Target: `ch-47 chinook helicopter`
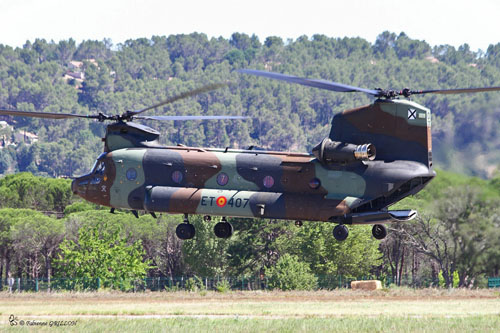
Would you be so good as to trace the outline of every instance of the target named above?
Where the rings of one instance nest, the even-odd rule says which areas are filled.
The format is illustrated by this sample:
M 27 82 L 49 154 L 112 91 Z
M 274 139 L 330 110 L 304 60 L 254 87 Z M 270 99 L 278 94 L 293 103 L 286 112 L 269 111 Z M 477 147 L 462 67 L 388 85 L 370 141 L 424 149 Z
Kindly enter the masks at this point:
M 176 234 L 180 239 L 192 239 L 196 231 L 188 219 L 188 214 L 202 214 L 207 222 L 213 216 L 223 217 L 214 227 L 215 235 L 225 239 L 232 235 L 234 229 L 225 217 L 241 217 L 295 220 L 298 226 L 304 220 L 336 222 L 332 235 L 340 242 L 348 237 L 348 224 L 373 224 L 372 234 L 377 239 L 383 239 L 387 233 L 383 223 L 410 221 L 418 214 L 414 210 L 390 211 L 387 207 L 421 190 L 436 175 L 432 168 L 431 119 L 430 110 L 405 98 L 419 94 L 450 94 L 495 91 L 500 89 L 496 87 L 416 91 L 406 89 L 399 91 L 377 89 L 371 90 L 328 81 L 302 78 L 276 73 L 246 69 L 239 72 L 339 92 L 362 92 L 377 98 L 372 104 L 341 112 L 333 117 L 330 135 L 313 148 L 312 154 L 287 152 L 205 148 L 178 146 L 163 146 L 159 144 L 159 132 L 131 120 L 243 119 L 241 116 L 143 116 L 141 113 L 189 96 L 219 88 L 225 84 L 206 86 L 143 109 L 112 116 L 102 114 L 86 115 L 34 112 L 0 109 L 0 115 L 7 115 L 57 119 L 82 118 L 113 121 L 107 127 L 104 142 L 104 151 L 98 158 L 90 173 L 72 180 L 72 189 L 74 193 L 91 202 L 110 207 L 112 212 L 117 208 L 130 210 L 138 217 L 137 210 L 143 210 L 156 217 L 156 213 L 180 213 L 185 215 L 184 223 L 177 225 Z

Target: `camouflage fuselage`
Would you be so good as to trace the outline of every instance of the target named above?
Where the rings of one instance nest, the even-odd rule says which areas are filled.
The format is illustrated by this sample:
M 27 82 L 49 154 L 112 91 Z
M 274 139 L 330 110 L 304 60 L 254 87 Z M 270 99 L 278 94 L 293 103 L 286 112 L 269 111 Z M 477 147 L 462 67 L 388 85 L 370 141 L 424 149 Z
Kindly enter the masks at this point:
M 331 221 L 338 216 L 369 211 L 378 211 L 422 189 L 434 175 L 431 166 L 430 111 L 414 103 L 406 101 L 382 101 L 359 109 L 349 110 L 335 116 L 332 125 L 331 139 L 352 144 L 375 143 L 378 158 L 372 161 L 357 161 L 346 163 L 331 163 L 320 161 L 310 154 L 263 151 L 160 146 L 156 140 L 158 133 L 150 129 L 147 136 L 142 134 L 148 129 L 140 125 L 120 123 L 109 126 L 106 140 L 106 152 L 100 156 L 91 174 L 77 179 L 73 184 L 73 191 L 89 201 L 110 207 L 153 212 L 183 213 L 238 217 L 254 217 L 299 220 Z
M 329 221 L 333 217 L 347 214 L 357 207 L 391 191 L 409 179 L 426 175 L 429 171 L 418 163 L 397 161 L 390 163 L 375 161 L 331 169 L 318 162 L 312 155 L 275 152 L 206 150 L 192 148 L 166 147 L 162 148 L 126 148 L 110 152 L 100 157 L 98 162 L 104 165 L 102 173 L 96 172 L 78 188 L 78 194 L 90 201 L 110 207 L 158 212 L 200 214 L 224 216 L 278 218 L 283 219 Z

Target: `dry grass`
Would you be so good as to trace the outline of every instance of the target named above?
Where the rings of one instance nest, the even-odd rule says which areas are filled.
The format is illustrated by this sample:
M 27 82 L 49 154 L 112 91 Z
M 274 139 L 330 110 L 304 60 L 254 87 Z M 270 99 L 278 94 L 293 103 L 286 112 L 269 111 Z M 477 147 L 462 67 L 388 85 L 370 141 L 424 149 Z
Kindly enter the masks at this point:
M 350 290 L 318 291 L 314 292 L 264 292 L 260 291 L 250 292 L 232 292 L 223 294 L 214 292 L 173 292 L 129 293 L 114 292 L 70 293 L 30 293 L 12 294 L 0 293 L 0 316 L 10 313 L 29 315 L 200 315 L 231 315 L 297 317 L 310 316 L 319 316 L 323 317 L 349 315 L 355 314 L 373 316 L 384 314 L 399 316 L 422 316 L 443 315 L 454 316 L 500 314 L 500 292 L 496 290 L 436 289 L 425 289 L 417 290 L 405 288 L 396 288 L 376 291 Z
M 495 331 L 500 325 L 500 290 L 452 290 L 430 289 L 415 290 L 406 288 L 392 288 L 383 290 L 369 291 L 342 290 L 307 292 L 230 292 L 225 294 L 213 292 L 163 292 L 131 293 L 110 292 L 88 293 L 28 293 L 14 294 L 0 293 L 0 330 L 15 330 L 21 327 L 9 327 L 8 318 L 11 313 L 21 319 L 42 321 L 55 320 L 76 320 L 79 324 L 74 329 L 78 331 L 133 331 L 140 328 L 150 331 L 177 331 L 181 332 L 198 331 L 265 331 L 282 332 L 297 331 L 338 332 L 355 331 L 378 332 L 395 330 L 424 332 L 437 331 Z

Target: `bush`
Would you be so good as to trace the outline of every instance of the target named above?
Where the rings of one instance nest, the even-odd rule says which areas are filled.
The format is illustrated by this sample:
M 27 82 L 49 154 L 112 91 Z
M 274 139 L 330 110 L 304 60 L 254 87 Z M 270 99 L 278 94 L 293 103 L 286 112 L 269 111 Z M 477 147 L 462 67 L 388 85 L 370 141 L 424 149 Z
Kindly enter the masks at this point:
M 216 290 L 221 293 L 225 293 L 231 290 L 231 286 L 229 282 L 225 279 L 219 281 L 216 286 Z
M 205 289 L 204 288 L 203 280 L 200 278 L 196 276 L 189 278 L 186 282 L 185 288 L 186 290 L 191 292 L 195 292 L 201 289 Z
M 266 270 L 266 275 L 268 279 L 268 285 L 271 289 L 290 290 L 311 290 L 317 287 L 317 278 L 311 271 L 308 265 L 304 262 L 300 261 L 298 257 L 287 254 L 284 254 L 278 261 L 275 266 Z
M 452 280 L 452 288 L 457 288 L 459 285 L 459 280 L 460 282 L 458 271 L 454 271 L 453 273 Z M 445 279 L 444 279 L 442 270 L 440 270 L 438 274 L 439 286 L 439 287 L 444 288 L 446 287 Z

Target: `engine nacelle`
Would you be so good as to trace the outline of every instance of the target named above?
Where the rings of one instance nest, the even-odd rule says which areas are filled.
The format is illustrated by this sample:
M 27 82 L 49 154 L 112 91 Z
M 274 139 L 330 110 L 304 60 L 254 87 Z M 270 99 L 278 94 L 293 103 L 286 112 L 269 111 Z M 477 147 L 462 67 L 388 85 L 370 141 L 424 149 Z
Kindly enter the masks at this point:
M 344 163 L 342 164 L 351 163 L 359 160 L 362 161 L 370 161 L 375 159 L 376 155 L 376 151 L 375 146 L 369 143 L 360 145 L 357 145 L 343 142 L 333 141 L 326 137 L 320 144 L 313 148 L 312 153 L 318 160 L 324 163 Z

